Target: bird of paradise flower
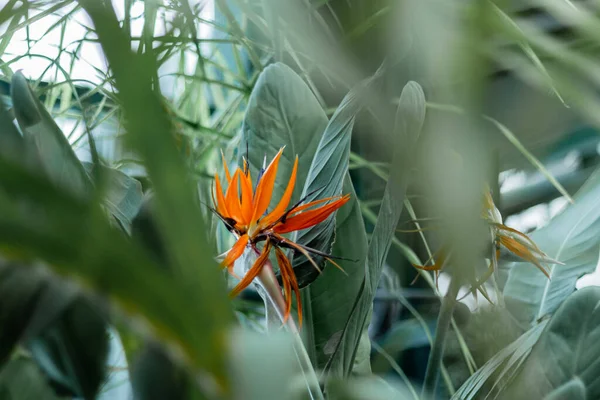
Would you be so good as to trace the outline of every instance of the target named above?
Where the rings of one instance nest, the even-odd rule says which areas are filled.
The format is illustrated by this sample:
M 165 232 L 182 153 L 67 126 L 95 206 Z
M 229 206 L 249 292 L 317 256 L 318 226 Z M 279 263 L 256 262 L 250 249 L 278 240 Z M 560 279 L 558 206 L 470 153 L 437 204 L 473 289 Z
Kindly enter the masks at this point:
M 471 290 L 474 294 L 476 290 L 480 290 L 486 299 L 491 302 L 488 295 L 484 292 L 483 284 L 498 269 L 498 262 L 503 252 L 508 253 L 503 257 L 517 261 L 526 261 L 532 264 L 544 274 L 550 280 L 550 276 L 543 264 L 556 264 L 565 265 L 561 262 L 553 259 L 541 250 L 529 236 L 513 228 L 511 228 L 503 224 L 502 216 L 493 201 L 489 188 L 484 194 L 482 218 L 489 224 L 493 247 L 492 255 L 489 257 L 491 261 L 487 272 L 482 278 L 474 282 Z M 427 263 L 433 260 L 433 265 L 418 265 L 412 264 L 415 268 L 428 271 L 434 271 L 437 277 L 440 271 L 447 265 L 451 255 L 451 251 L 446 247 L 442 247 L 439 251 L 430 258 Z
M 321 199 L 303 204 L 308 196 L 289 207 L 295 185 L 298 165 L 297 155 L 288 184 L 279 202 L 271 211 L 267 212 L 271 199 L 280 158 L 285 148 L 281 148 L 271 162 L 258 177 L 254 191 L 252 187 L 252 180 L 247 161 L 231 175 L 223 156 L 223 164 L 227 185 L 225 189 L 221 183 L 218 174 L 215 174 L 215 184 L 213 196 L 214 211 L 232 234 L 236 237 L 236 241 L 221 262 L 221 266 L 235 276 L 233 269 L 235 261 L 240 258 L 246 249 L 250 249 L 258 255 L 256 261 L 230 293 L 230 297 L 235 297 L 243 290 L 259 275 L 269 258 L 270 252 L 274 249 L 281 276 L 286 308 L 284 312 L 284 323 L 289 317 L 292 306 L 292 291 L 296 298 L 299 325 L 302 325 L 302 311 L 299 286 L 291 263 L 283 249 L 290 249 L 303 255 L 319 270 L 317 263 L 312 259 L 311 254 L 323 257 L 337 267 L 341 269 L 333 260 L 333 256 L 290 240 L 282 235 L 311 227 L 320 223 L 351 199 L 349 194 Z M 257 244 L 264 241 L 262 250 L 258 249 Z

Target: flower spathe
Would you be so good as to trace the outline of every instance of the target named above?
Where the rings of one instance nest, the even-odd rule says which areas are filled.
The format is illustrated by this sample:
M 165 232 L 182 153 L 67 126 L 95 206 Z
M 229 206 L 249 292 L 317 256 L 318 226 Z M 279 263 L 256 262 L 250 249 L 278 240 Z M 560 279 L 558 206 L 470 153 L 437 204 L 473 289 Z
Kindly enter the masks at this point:
M 231 175 L 223 156 L 226 185 L 222 184 L 216 173 L 213 202 L 215 212 L 225 224 L 228 230 L 236 236 L 237 240 L 220 264 L 233 274 L 233 265 L 248 247 L 253 249 L 259 256 L 245 275 L 230 293 L 231 297 L 236 296 L 256 278 L 268 261 L 270 253 L 274 250 L 281 276 L 286 307 L 284 311 L 284 322 L 289 317 L 292 305 L 292 294 L 296 296 L 299 324 L 303 320 L 298 283 L 290 261 L 282 249 L 291 249 L 305 255 L 315 268 L 320 269 L 309 254 L 322 256 L 337 266 L 330 255 L 289 240 L 281 235 L 308 228 L 321 223 L 350 199 L 349 195 L 330 197 L 302 204 L 304 199 L 289 207 L 294 189 L 298 166 L 298 157 L 296 157 L 288 183 L 282 197 L 274 208 L 268 212 L 271 201 L 280 158 L 285 148 L 281 148 L 259 177 L 254 191 L 247 161 Z M 256 244 L 265 241 L 262 250 L 257 249 Z

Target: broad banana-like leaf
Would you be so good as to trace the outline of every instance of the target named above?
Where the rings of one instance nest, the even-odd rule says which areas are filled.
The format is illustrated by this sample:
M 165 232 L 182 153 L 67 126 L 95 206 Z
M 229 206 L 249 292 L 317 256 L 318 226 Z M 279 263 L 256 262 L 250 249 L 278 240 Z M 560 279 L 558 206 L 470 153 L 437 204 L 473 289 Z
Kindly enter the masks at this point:
M 540 271 L 524 263 L 512 263 L 509 275 L 504 290 L 507 306 L 522 324 L 528 325 L 555 311 L 574 290 L 578 278 L 595 270 L 600 250 L 600 171 L 596 171 L 574 197 L 575 203 L 569 206 L 546 226 L 532 233 L 530 237 L 549 257 L 564 263 L 565 265 L 552 264 L 548 266 L 550 279 L 546 278 Z
M 600 364 L 598 360 L 600 356 L 600 287 L 588 287 L 578 291 L 570 296 L 555 313 L 527 359 L 520 369 L 520 373 L 506 391 L 502 393 L 503 398 L 593 399 L 600 398 Z
M 403 207 L 404 198 L 408 181 L 408 168 L 413 150 L 425 119 L 425 98 L 422 88 L 416 82 L 410 82 L 403 89 L 396 115 L 396 127 L 395 131 L 396 149 L 378 218 L 369 244 L 364 272 L 354 268 L 352 278 L 363 281 L 353 296 L 347 298 L 353 300 L 351 308 L 345 308 L 349 311 L 346 322 L 341 333 L 334 332 L 338 337 L 336 346 L 328 361 L 326 368 L 329 374 L 338 377 L 348 376 L 356 366 L 363 364 L 365 357 L 368 361 L 370 351 L 365 351 L 364 346 L 370 346 L 369 342 L 360 338 L 366 335 L 375 294 L 387 256 Z M 348 245 L 353 246 L 349 240 Z
M 299 199 L 316 149 L 328 121 L 325 112 L 308 86 L 291 68 L 281 63 L 275 63 L 265 68 L 259 77 L 250 97 L 243 123 L 242 137 L 238 151 L 238 162 L 241 166 L 243 156 L 249 160 L 251 175 L 255 180 L 266 159 L 269 163 L 282 146 L 286 147 L 280 161 L 271 204 L 277 204 L 287 186 L 296 155 L 299 159 L 296 183 L 290 204 L 295 204 Z

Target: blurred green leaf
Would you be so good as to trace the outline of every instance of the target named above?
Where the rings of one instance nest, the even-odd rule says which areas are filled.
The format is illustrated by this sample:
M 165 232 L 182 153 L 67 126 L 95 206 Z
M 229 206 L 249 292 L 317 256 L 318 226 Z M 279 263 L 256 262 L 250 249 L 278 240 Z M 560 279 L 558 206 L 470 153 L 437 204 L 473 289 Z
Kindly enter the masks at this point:
M 293 340 L 291 335 L 282 332 L 265 335 L 250 331 L 236 331 L 229 338 L 233 350 L 231 354 L 230 364 L 230 371 L 234 385 L 234 398 L 251 400 L 307 398 L 294 396 L 299 389 L 294 383 L 297 379 L 301 383 L 302 380 L 294 352 Z
M 20 71 L 13 75 L 11 87 L 11 94 L 15 115 L 27 144 L 28 151 L 35 152 L 44 170 L 56 184 L 80 196 L 87 196 L 91 190 L 91 181 L 65 136 L 43 105 L 37 98 L 29 86 L 26 79 Z
M 97 35 L 115 78 L 119 98 L 126 116 L 125 127 L 127 132 L 125 139 L 144 161 L 144 165 L 153 184 L 159 230 L 166 246 L 169 263 L 174 269 L 174 287 L 185 288 L 185 293 L 194 293 L 193 297 L 186 300 L 187 310 L 177 325 L 190 327 L 201 321 L 203 328 L 187 331 L 186 350 L 192 351 L 190 359 L 194 366 L 212 374 L 216 381 L 212 389 L 216 391 L 225 390 L 228 384 L 225 374 L 225 344 L 222 338 L 223 333 L 233 320 L 233 315 L 220 270 L 211 256 L 212 252 L 208 245 L 208 228 L 202 216 L 195 198 L 194 185 L 190 184 L 184 160 L 180 157 L 173 134 L 174 127 L 165 110 L 157 85 L 153 85 L 153 78 L 157 71 L 156 55 L 151 51 L 141 54 L 132 53 L 129 36 L 121 29 L 111 3 L 106 1 L 80 0 L 79 2 L 91 18 Z M 189 302 L 196 306 L 196 314 L 190 317 Z M 205 390 L 211 386 L 205 383 Z
M 141 183 L 137 180 L 118 170 L 111 168 L 103 167 L 103 173 L 105 176 L 107 186 L 103 201 L 109 213 L 113 215 L 130 234 L 133 219 L 138 213 L 142 204 L 143 194 Z M 85 169 L 91 175 L 94 167 L 92 163 L 83 163 Z
M 0 367 L 9 358 L 14 348 L 19 342 L 26 330 L 43 289 L 44 281 L 38 272 L 31 269 L 15 265 L 11 265 L 4 263 L 0 263 L 0 293 L 2 293 L 2 300 L 0 303 Z
M 470 400 L 476 397 L 479 392 L 492 377 L 496 377 L 496 384 L 504 377 L 509 378 L 515 375 L 517 367 L 523 363 L 531 352 L 533 347 L 537 342 L 548 322 L 547 320 L 535 326 L 525 333 L 512 343 L 503 349 L 494 356 L 473 374 L 456 392 L 452 397 L 452 400 Z
M 242 157 L 248 157 L 252 176 L 256 177 L 263 164 L 265 156 L 268 164 L 282 146 L 286 146 L 278 168 L 278 174 L 273 192 L 272 204 L 277 204 L 287 186 L 296 155 L 299 157 L 295 189 L 290 204 L 295 204 L 299 199 L 318 144 L 328 121 L 324 111 L 307 85 L 291 68 L 280 62 L 266 67 L 260 75 L 250 97 L 243 123 L 242 137 L 239 150 L 238 164 L 242 166 Z M 246 155 L 246 144 L 249 148 Z
M 382 350 L 394 359 L 397 359 L 402 352 L 409 349 L 419 347 L 429 347 L 430 341 L 424 328 L 421 322 L 415 318 L 411 318 L 396 322 L 379 342 Z M 388 360 L 380 353 L 375 355 L 372 361 L 372 368 L 374 373 L 381 374 L 387 372 L 390 368 Z M 435 331 L 435 321 L 428 321 L 430 333 Z
M 186 400 L 190 398 L 190 391 L 194 389 L 191 379 L 186 370 L 179 365 L 173 362 L 171 358 L 166 354 L 166 351 L 159 343 L 147 342 L 137 356 L 131 368 L 131 382 L 135 400 L 161 400 L 170 398 Z
M 396 115 L 395 130 L 395 150 L 390 171 L 390 177 L 388 181 L 375 227 L 369 244 L 364 275 L 358 273 L 354 274 L 363 282 L 358 293 L 351 297 L 355 300 L 351 306 L 347 299 L 345 304 L 349 312 L 347 321 L 339 338 L 337 345 L 331 356 L 326 368 L 332 376 L 343 377 L 348 376 L 353 370 L 355 364 L 359 364 L 364 360 L 356 359 L 357 354 L 368 358 L 369 352 L 360 349 L 359 344 L 368 345 L 370 343 L 360 340 L 367 330 L 374 297 L 385 261 L 402 211 L 408 178 L 407 172 L 412 158 L 412 153 L 423 124 L 425 116 L 425 98 L 422 88 L 416 82 L 409 82 L 404 88 L 401 95 Z M 338 280 L 344 284 L 343 280 Z
M 41 373 L 33 361 L 22 357 L 20 357 L 12 360 L 1 369 L 0 374 L 0 398 L 3 400 L 52 400 L 59 399 L 54 395 L 53 391 L 46 382 L 45 378 Z
M 392 384 L 377 376 L 370 376 L 368 377 L 357 377 L 346 380 L 337 380 L 332 382 L 328 385 L 329 395 L 328 399 L 335 400 L 388 400 L 392 399 L 396 400 L 415 399 L 409 389 L 399 384 Z
M 598 262 L 600 239 L 600 177 L 600 171 L 596 171 L 588 180 L 575 196 L 575 204 L 569 206 L 546 226 L 534 232 L 530 236 L 535 243 L 552 258 L 565 263 L 565 265 L 550 265 L 548 269 L 551 279 L 546 278 L 539 270 L 523 263 L 512 263 L 510 273 L 504 289 L 504 293 L 507 305 L 511 311 L 522 324 L 528 325 L 555 311 L 560 305 L 575 289 L 577 279 L 587 273 L 594 271 Z
M 586 391 L 586 387 L 579 377 L 576 377 L 554 390 L 548 395 L 543 400 L 583 400 L 587 399 Z
M 555 399 L 566 398 L 572 399 L 581 398 L 595 399 L 600 397 L 600 364 L 598 360 L 600 353 L 600 287 L 587 287 L 571 295 L 561 306 L 555 314 L 520 370 L 519 374 L 508 389 L 502 395 L 508 398 L 547 398 Z
M 59 387 L 58 392 L 64 395 L 80 397 L 89 400 L 93 400 L 106 378 L 106 363 L 109 347 L 109 337 L 105 321 L 91 303 L 83 297 L 79 297 L 70 303 L 69 307 L 61 314 L 59 318 L 39 335 L 28 342 L 27 346 L 41 369 Z

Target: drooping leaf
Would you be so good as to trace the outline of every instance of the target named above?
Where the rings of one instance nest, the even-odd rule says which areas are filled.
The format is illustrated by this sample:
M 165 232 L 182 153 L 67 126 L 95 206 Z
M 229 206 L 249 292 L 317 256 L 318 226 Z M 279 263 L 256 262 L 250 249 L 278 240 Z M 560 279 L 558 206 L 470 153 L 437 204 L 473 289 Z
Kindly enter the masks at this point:
M 565 263 L 565 265 L 548 265 L 550 279 L 546 278 L 539 270 L 523 263 L 513 263 L 504 290 L 507 306 L 520 322 L 527 325 L 555 311 L 566 298 L 574 291 L 577 279 L 586 273 L 592 272 L 597 266 L 600 244 L 600 186 L 600 171 L 596 171 L 574 197 L 576 203 L 569 206 L 546 226 L 534 232 L 530 236 L 535 243 L 552 258 Z
M 64 135 L 52 117 L 35 95 L 29 86 L 26 79 L 20 71 L 13 75 L 11 86 L 11 95 L 15 114 L 30 153 L 35 154 L 45 172 L 54 183 L 81 196 L 87 195 L 91 187 L 91 181 L 84 168 Z
M 519 374 L 508 389 L 501 394 L 507 398 L 552 398 L 567 398 L 571 399 L 584 398 L 591 399 L 600 398 L 600 365 L 598 361 L 600 354 L 600 287 L 587 287 L 571 295 L 558 309 L 520 370 Z M 564 397 L 568 394 L 574 397 Z
M 355 364 L 359 364 L 363 361 L 355 358 L 359 353 L 368 358 L 369 352 L 359 350 L 359 344 L 370 345 L 365 341 L 359 340 L 368 327 L 374 297 L 379 281 L 403 206 L 408 177 L 407 173 L 412 153 L 423 124 L 425 116 L 425 97 L 421 88 L 416 82 L 410 82 L 403 89 L 396 115 L 395 143 L 396 147 L 392 163 L 390 177 L 387 184 L 376 224 L 369 244 L 364 275 L 358 275 L 362 281 L 359 291 L 351 298 L 355 299 L 351 306 L 347 300 L 348 318 L 336 348 L 328 361 L 327 369 L 331 375 L 341 377 L 350 375 Z

